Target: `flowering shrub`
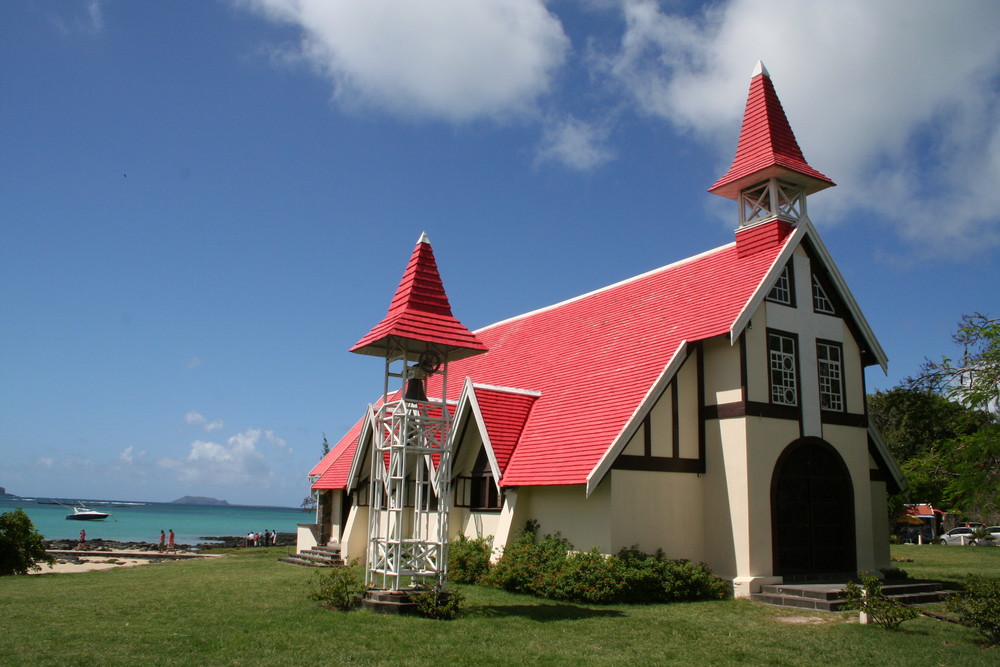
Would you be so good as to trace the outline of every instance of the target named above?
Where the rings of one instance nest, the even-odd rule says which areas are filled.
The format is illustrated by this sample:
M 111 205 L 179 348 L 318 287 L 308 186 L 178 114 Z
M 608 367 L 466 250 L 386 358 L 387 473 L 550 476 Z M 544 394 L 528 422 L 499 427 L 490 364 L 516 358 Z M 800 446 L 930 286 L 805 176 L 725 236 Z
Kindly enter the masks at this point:
M 492 551 L 492 536 L 469 539 L 463 533 L 459 533 L 458 538 L 449 544 L 448 571 L 448 578 L 450 582 L 468 584 L 478 584 L 490 570 L 490 558 Z
M 572 552 L 573 546 L 558 535 L 547 535 L 536 543 L 538 523 L 530 521 L 525 530 L 506 547 L 501 558 L 484 579 L 483 583 L 510 591 L 554 599 L 592 603 L 638 603 L 722 599 L 729 596 L 729 583 L 715 576 L 704 564 L 669 559 L 660 551 L 653 555 L 645 554 L 634 547 L 623 550 L 614 556 L 605 556 L 596 548 L 583 552 Z

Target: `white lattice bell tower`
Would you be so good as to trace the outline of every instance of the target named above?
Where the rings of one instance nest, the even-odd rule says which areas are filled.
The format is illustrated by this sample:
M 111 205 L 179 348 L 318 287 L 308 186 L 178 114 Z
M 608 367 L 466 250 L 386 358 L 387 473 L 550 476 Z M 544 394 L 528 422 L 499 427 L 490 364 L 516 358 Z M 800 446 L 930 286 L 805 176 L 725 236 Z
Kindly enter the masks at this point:
M 369 484 L 369 520 L 366 582 L 370 588 L 396 592 L 409 585 L 444 587 L 447 572 L 451 468 L 450 434 L 451 416 L 447 394 L 449 362 L 487 351 L 484 345 L 453 316 L 426 233 L 419 239 L 385 318 L 350 351 L 384 358 L 385 364 L 383 395 L 378 405 L 372 408 L 373 424 Z

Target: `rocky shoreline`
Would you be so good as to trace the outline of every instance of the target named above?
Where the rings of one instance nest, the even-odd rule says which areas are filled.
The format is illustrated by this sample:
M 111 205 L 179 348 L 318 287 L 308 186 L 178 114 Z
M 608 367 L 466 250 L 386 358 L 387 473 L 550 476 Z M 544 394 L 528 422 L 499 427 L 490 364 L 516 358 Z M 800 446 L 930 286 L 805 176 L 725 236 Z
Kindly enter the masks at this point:
M 124 552 L 159 552 L 158 544 L 151 542 L 125 542 L 95 538 L 86 540 L 85 546 L 80 550 L 93 551 Z M 198 539 L 205 540 L 196 544 L 175 544 L 176 550 L 181 551 L 198 551 L 223 548 L 246 548 L 246 536 L 203 536 Z M 80 541 L 71 539 L 45 540 L 46 550 L 77 550 Z M 296 546 L 296 533 L 278 533 L 275 546 Z

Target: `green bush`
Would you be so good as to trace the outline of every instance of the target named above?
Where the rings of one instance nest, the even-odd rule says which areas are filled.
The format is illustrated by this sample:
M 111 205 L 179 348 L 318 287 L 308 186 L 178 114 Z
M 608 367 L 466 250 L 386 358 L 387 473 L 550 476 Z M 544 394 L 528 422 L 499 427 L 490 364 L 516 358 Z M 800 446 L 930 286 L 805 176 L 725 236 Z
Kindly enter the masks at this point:
M 466 584 L 479 584 L 490 570 L 490 559 L 492 552 L 492 536 L 469 539 L 463 533 L 459 533 L 458 538 L 449 544 L 448 570 L 448 578 L 450 582 Z
M 886 629 L 895 629 L 904 622 L 919 617 L 918 612 L 896 600 L 889 599 L 882 596 L 882 583 L 877 577 L 864 574 L 861 578 L 861 586 L 856 582 L 848 582 L 845 592 L 846 609 L 855 609 L 868 615 L 870 621 Z
M 970 624 L 992 644 L 1000 644 L 1000 578 L 987 576 L 969 575 L 964 583 L 964 589 L 949 597 L 945 603 L 951 613 L 956 613 L 962 620 Z
M 704 564 L 666 558 L 661 550 L 650 556 L 633 547 L 623 550 L 614 556 L 605 556 L 596 548 L 583 552 L 572 552 L 573 546 L 558 535 L 547 535 L 536 544 L 537 523 L 532 522 L 505 548 L 502 556 L 483 580 L 484 584 L 514 592 L 561 600 L 591 603 L 642 603 L 724 599 L 730 595 L 729 583 L 715 576 Z
M 419 614 L 425 617 L 440 620 L 452 620 L 459 615 L 464 598 L 463 594 L 458 590 L 445 591 L 438 587 L 434 587 L 424 592 L 410 594 L 410 600 L 416 604 L 416 608 Z
M 314 600 L 321 601 L 326 605 L 344 611 L 352 609 L 358 606 L 362 595 L 366 589 L 363 578 L 363 574 L 358 566 L 358 561 L 355 559 L 348 565 L 334 567 L 325 572 L 317 572 L 314 583 L 314 588 L 309 597 Z
M 27 574 L 29 570 L 36 571 L 41 569 L 39 563 L 54 564 L 56 560 L 46 553 L 43 538 L 35 529 L 30 519 L 20 506 L 16 509 L 0 514 L 0 576 L 19 574 Z

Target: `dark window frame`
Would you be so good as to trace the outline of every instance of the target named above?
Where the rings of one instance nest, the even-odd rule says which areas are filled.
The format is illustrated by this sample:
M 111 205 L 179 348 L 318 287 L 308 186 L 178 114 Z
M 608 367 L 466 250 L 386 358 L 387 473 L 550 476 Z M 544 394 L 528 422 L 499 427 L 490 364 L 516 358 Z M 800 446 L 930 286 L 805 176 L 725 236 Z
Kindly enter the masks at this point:
M 801 406 L 801 374 L 799 366 L 799 339 L 798 334 L 767 328 L 767 354 L 769 404 L 799 409 Z M 781 400 L 776 400 L 775 393 L 776 386 L 775 379 L 775 372 L 788 373 L 789 369 L 775 367 L 772 353 L 777 352 L 784 355 L 789 354 L 783 349 L 775 350 L 772 346 L 772 340 L 775 337 L 788 340 L 792 342 L 793 349 L 791 354 L 792 366 L 790 370 L 793 382 L 794 402 L 789 402 Z M 786 393 L 790 387 L 783 381 L 780 385 Z

